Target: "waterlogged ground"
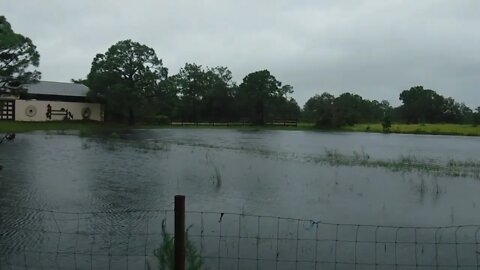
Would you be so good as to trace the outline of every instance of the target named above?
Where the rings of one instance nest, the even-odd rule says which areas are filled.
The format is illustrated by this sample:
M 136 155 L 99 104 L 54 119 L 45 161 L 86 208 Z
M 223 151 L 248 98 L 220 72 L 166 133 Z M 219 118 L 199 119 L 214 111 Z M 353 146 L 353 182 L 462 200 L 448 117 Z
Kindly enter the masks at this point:
M 474 215 L 480 202 L 480 157 L 480 138 L 464 137 L 347 133 L 329 133 L 294 131 L 255 131 L 176 129 L 147 130 L 82 137 L 70 134 L 42 133 L 19 134 L 15 142 L 1 145 L 0 161 L 4 168 L 0 173 L 0 203 L 62 211 L 99 211 L 117 209 L 170 209 L 175 194 L 186 194 L 189 210 L 221 211 L 321 220 L 343 223 L 404 225 L 431 225 L 480 224 L 480 216 Z
M 15 206 L 0 213 L 4 253 L 16 248 L 17 242 L 27 245 L 25 237 L 15 232 L 15 227 L 45 222 L 47 212 L 37 213 L 31 208 L 77 213 L 101 212 L 104 219 L 111 223 L 124 224 L 126 217 L 108 216 L 110 211 L 172 209 L 174 194 L 185 194 L 187 198 L 187 210 L 223 212 L 287 217 L 335 223 L 401 226 L 440 226 L 480 224 L 480 216 L 476 214 L 480 205 L 480 138 L 466 137 L 347 133 L 330 133 L 303 131 L 245 131 L 205 129 L 158 129 L 80 136 L 74 133 L 41 132 L 18 134 L 15 142 L 2 144 L 0 148 L 0 206 Z

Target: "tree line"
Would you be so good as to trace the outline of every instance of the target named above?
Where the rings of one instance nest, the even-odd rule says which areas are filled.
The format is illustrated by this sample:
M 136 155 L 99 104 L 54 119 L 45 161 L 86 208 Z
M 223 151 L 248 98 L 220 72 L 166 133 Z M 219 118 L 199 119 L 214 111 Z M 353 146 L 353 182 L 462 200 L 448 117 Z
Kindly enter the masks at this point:
M 463 103 L 459 103 L 450 97 L 444 97 L 432 90 L 417 86 L 401 92 L 399 98 L 402 102 L 401 106 L 393 108 L 388 101 L 367 100 L 354 93 L 344 93 L 336 97 L 328 92 L 311 97 L 301 109 L 295 100 L 290 96 L 293 92 L 293 87 L 288 84 L 284 85 L 267 70 L 253 72 L 244 77 L 238 86 L 232 79 L 232 72 L 226 67 L 205 67 L 189 62 L 176 74 L 169 76 L 167 69 L 151 48 L 130 40 L 124 40 L 110 47 L 105 54 L 99 54 L 94 58 L 91 70 L 86 79 L 80 81 L 91 88 L 90 97 L 94 100 L 105 101 L 107 114 L 113 119 L 129 119 L 130 122 L 147 117 L 195 122 L 228 122 L 246 120 L 255 124 L 263 124 L 268 121 L 281 120 L 297 120 L 314 123 L 319 127 L 338 127 L 360 123 L 389 123 L 393 122 L 416 123 L 478 123 L 480 119 L 478 109 L 475 113 Z
M 357 123 L 389 123 L 394 122 L 411 124 L 426 123 L 443 123 L 480 124 L 480 107 L 473 111 L 463 103 L 456 102 L 452 97 L 445 97 L 430 89 L 426 89 L 422 86 L 414 86 L 407 90 L 403 90 L 398 97 L 403 104 L 397 107 L 392 107 L 387 100 L 381 101 L 364 99 L 358 95 L 350 93 L 344 93 L 336 97 L 326 92 L 320 95 L 316 95 L 308 100 L 303 108 L 302 115 L 304 121 L 313 122 L 320 127 L 337 127 L 349 125 L 353 125 Z
M 94 58 L 90 72 L 84 80 L 75 80 L 90 87 L 89 97 L 93 100 L 105 103 L 107 118 L 114 120 L 127 120 L 131 123 L 144 119 L 168 119 L 192 122 L 218 122 L 246 120 L 256 124 L 263 124 L 267 121 L 278 119 L 298 119 L 300 115 L 300 108 L 295 100 L 288 95 L 293 94 L 293 88 L 289 85 L 284 85 L 267 70 L 261 70 L 248 74 L 238 86 L 232 79 L 232 72 L 226 67 L 206 67 L 193 63 L 187 63 L 175 74 L 169 75 L 168 70 L 152 49 L 140 43 L 129 40 L 123 40 L 110 47 L 105 54 L 99 54 Z
M 452 97 L 444 97 L 433 90 L 417 86 L 401 92 L 399 98 L 403 102 L 399 107 L 393 107 L 386 101 L 369 100 L 352 93 L 344 93 L 336 97 L 328 92 L 311 97 L 301 109 L 292 96 L 293 87 L 280 81 L 267 70 L 259 70 L 246 75 L 240 84 L 233 81 L 231 72 L 226 66 L 207 67 L 193 63 L 187 63 L 175 74 L 171 74 L 152 48 L 131 40 L 122 40 L 113 45 L 104 53 L 97 54 L 93 59 L 90 71 L 85 78 L 71 81 L 84 84 L 91 89 L 87 96 L 91 101 L 102 102 L 105 106 L 106 120 L 130 122 L 152 120 L 159 122 L 167 122 L 171 120 L 194 122 L 227 122 L 246 121 L 260 125 L 270 121 L 281 120 L 297 120 L 314 123 L 319 127 L 338 127 L 360 123 L 370 123 L 381 122 L 386 125 L 392 122 L 417 123 L 480 123 L 480 107 L 473 111 L 463 103 L 456 102 Z M 40 80 L 41 73 L 33 68 L 38 66 L 40 57 L 33 42 L 28 38 L 14 32 L 4 16 L 0 16 L 0 93 L 18 92 L 19 86 Z

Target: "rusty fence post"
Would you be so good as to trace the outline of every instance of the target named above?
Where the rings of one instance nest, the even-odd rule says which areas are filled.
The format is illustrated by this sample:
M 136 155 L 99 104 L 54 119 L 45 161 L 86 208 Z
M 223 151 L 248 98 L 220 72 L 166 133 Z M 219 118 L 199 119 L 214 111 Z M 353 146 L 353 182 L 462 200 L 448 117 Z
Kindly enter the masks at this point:
M 176 195 L 175 197 L 174 210 L 175 214 L 174 243 L 175 251 L 175 255 L 174 270 L 185 270 L 185 195 Z

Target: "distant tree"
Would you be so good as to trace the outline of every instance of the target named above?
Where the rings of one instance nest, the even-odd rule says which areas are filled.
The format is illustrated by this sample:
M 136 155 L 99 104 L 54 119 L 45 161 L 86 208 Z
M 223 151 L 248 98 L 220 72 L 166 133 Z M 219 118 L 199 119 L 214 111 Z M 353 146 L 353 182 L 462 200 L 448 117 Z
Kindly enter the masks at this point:
M 31 70 L 30 67 L 38 67 L 40 56 L 34 44 L 29 38 L 14 32 L 4 16 L 0 16 L 0 91 L 7 91 L 10 89 L 18 89 L 23 84 L 32 83 L 37 81 L 41 78 L 41 73 L 35 69 Z
M 403 91 L 400 95 L 400 100 L 404 103 L 400 108 L 402 118 L 408 123 L 417 123 L 422 122 L 435 123 L 439 122 L 452 123 L 472 123 L 474 116 L 472 110 L 463 103 L 458 103 L 452 97 L 445 98 L 434 91 L 429 89 L 425 89 L 421 86 L 417 86 Z
M 152 115 L 159 116 L 164 116 L 170 119 L 176 117 L 176 115 L 179 103 L 178 90 L 176 87 L 174 77 L 171 76 L 164 80 L 159 83 L 155 89 L 153 95 L 147 96 L 147 102 L 148 110 Z
M 284 85 L 279 89 L 280 93 L 269 98 L 265 106 L 265 118 L 271 121 L 280 120 L 278 121 L 287 120 L 297 120 L 300 116 L 300 108 L 294 98 L 287 96 L 293 92 L 293 87 L 290 85 Z
M 117 118 L 128 118 L 130 124 L 133 124 L 136 114 L 144 115 L 148 98 L 155 96 L 163 85 L 162 82 L 166 80 L 168 73 L 167 68 L 163 67 L 162 60 L 158 58 L 153 49 L 134 41 L 128 40 L 124 40 L 118 42 L 110 47 L 105 54 L 97 54 L 93 60 L 90 72 L 87 77 L 86 84 L 90 89 L 89 96 L 94 99 L 100 99 L 106 101 L 106 112 Z
M 411 123 L 428 122 L 433 123 L 441 121 L 444 104 L 444 98 L 438 94 L 434 91 L 429 89 L 424 89 L 423 86 L 416 86 L 411 88 L 408 90 L 404 90 L 400 95 L 400 99 L 403 103 L 401 108 L 402 114 L 407 123 Z
M 209 83 L 206 72 L 202 66 L 194 63 L 186 63 L 184 67 L 180 69 L 179 73 L 173 76 L 173 80 L 180 96 L 181 103 L 180 106 L 180 112 L 182 119 L 195 122 L 199 121 L 199 113 L 201 105 L 201 101 L 204 99 Z
M 474 113 L 472 113 L 472 121 L 474 126 L 478 126 L 480 123 L 480 107 L 478 107 L 476 108 Z
M 353 125 L 359 123 L 365 123 L 380 122 L 390 107 L 387 101 L 379 102 L 375 100 L 371 101 L 367 99 L 363 99 L 361 96 L 347 92 L 342 94 L 334 100 L 333 109 L 333 116 L 332 125 L 335 126 Z
M 335 126 L 342 126 L 347 125 L 352 126 L 362 120 L 362 116 L 365 110 L 364 102 L 363 98 L 358 95 L 349 93 L 348 92 L 342 94 L 334 100 L 333 120 L 332 124 Z
M 465 123 L 472 123 L 473 119 L 473 114 L 474 114 L 473 110 L 466 105 L 462 102 L 461 104 L 460 102 L 460 111 L 462 118 L 462 122 Z
M 240 85 L 239 90 L 239 94 L 242 100 L 245 110 L 250 113 L 250 118 L 253 123 L 261 125 L 265 124 L 266 108 L 272 99 L 282 97 L 286 98 L 285 96 L 287 92 L 292 90 L 290 87 L 282 88 L 280 82 L 267 70 L 262 70 L 248 74 Z
M 443 117 L 442 115 L 442 120 L 446 122 L 460 122 L 461 120 L 460 104 L 459 104 L 452 98 L 450 97 L 443 100 L 443 106 L 442 111 Z
M 288 95 L 293 93 L 294 92 L 293 87 L 293 86 L 286 84 L 287 85 L 283 85 L 279 90 L 279 95 L 277 96 L 284 97 L 288 97 Z
M 209 68 L 206 72 L 206 76 L 208 84 L 203 101 L 203 117 L 207 120 L 217 122 L 235 118 L 234 106 L 234 102 L 236 86 L 232 79 L 232 73 L 227 67 L 216 67 L 214 68 Z
M 449 97 L 444 99 L 441 118 L 441 122 L 454 123 L 463 123 L 472 121 L 472 117 L 473 111 L 469 108 L 463 103 L 456 102 L 453 98 Z
M 327 127 L 333 125 L 332 120 L 333 122 L 333 108 L 335 97 L 327 92 L 322 93 L 324 94 L 318 95 L 318 94 L 311 98 L 305 103 L 303 111 L 304 119 L 309 122 L 315 122 L 317 126 L 323 126 Z
M 379 105 L 384 115 L 386 114 L 389 115 L 392 113 L 393 109 L 393 108 L 387 100 L 382 100 Z
M 321 95 L 316 95 L 308 100 L 304 107 L 303 116 L 306 121 L 315 122 L 318 127 L 338 127 L 348 125 L 353 125 L 357 123 L 381 122 L 385 115 L 390 113 L 392 109 L 390 105 L 387 101 L 378 102 L 377 100 L 372 101 L 365 99 L 358 95 L 346 92 L 335 98 L 332 94 L 324 93 Z
M 295 99 L 290 97 L 291 98 L 281 99 L 281 101 L 279 107 L 278 106 L 279 111 L 277 114 L 280 119 L 283 120 L 298 120 L 301 116 L 301 111 L 300 107 Z

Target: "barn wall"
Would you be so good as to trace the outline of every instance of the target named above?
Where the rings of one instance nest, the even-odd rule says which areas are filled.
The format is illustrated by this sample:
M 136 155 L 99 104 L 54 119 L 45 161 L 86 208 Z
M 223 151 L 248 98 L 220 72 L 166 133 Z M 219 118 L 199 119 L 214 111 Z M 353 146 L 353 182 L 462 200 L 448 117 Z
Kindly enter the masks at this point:
M 64 115 L 55 115 L 55 113 L 62 113 L 54 111 L 63 109 L 69 111 L 74 118 L 70 120 L 83 120 L 82 111 L 86 108 L 90 108 L 91 113 L 90 116 L 90 120 L 99 121 L 103 121 L 102 108 L 101 104 L 95 103 L 64 102 L 56 101 L 21 100 L 15 100 L 15 121 L 60 121 L 64 119 Z M 47 119 L 47 108 L 50 104 L 52 111 L 51 119 Z

